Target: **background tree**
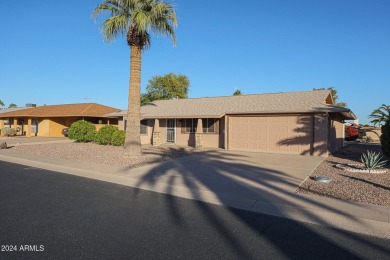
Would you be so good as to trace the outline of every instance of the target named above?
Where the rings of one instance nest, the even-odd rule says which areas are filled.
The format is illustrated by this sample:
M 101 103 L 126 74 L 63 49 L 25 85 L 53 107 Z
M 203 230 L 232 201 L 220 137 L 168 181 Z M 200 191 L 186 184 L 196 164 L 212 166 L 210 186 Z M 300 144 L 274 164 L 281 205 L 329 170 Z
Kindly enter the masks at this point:
M 15 108 L 18 106 L 16 104 L 12 103 L 10 104 L 9 104 L 8 108 Z
M 369 122 L 375 125 L 377 124 L 389 122 L 390 120 L 390 106 L 388 106 L 384 104 L 382 104 L 379 108 L 375 109 L 368 117 L 368 118 L 373 119 Z
M 147 103 L 148 103 L 152 102 L 151 98 L 149 94 L 150 93 L 142 93 L 140 97 L 140 104 L 143 105 Z
M 233 96 L 235 96 L 242 95 L 242 94 L 241 90 L 237 89 L 233 94 Z
M 142 151 L 140 139 L 140 97 L 141 75 L 141 63 L 142 51 L 151 46 L 151 39 L 150 32 L 168 36 L 172 38 L 175 46 L 176 40 L 174 29 L 177 25 L 176 13 L 173 4 L 167 3 L 163 0 L 105 0 L 94 9 L 93 16 L 95 19 L 101 14 L 107 14 L 110 16 L 102 22 L 101 30 L 104 38 L 107 42 L 111 42 L 119 35 L 126 36 L 127 42 L 130 48 L 130 76 L 128 100 L 128 107 L 126 133 L 123 155 L 127 156 L 132 155 L 141 155 Z
M 343 108 L 347 107 L 347 104 L 344 102 L 338 102 L 338 98 L 337 91 L 334 87 L 330 87 L 326 89 L 331 91 L 331 93 L 334 103 L 335 106 L 343 107 Z M 313 90 L 325 90 L 325 88 L 321 88 L 319 89 L 313 88 Z
M 331 94 L 336 106 L 342 107 L 344 108 L 348 105 L 344 102 L 338 102 L 338 97 L 336 88 L 335 90 L 334 87 L 330 87 L 327 89 L 331 91 Z
M 157 100 L 167 100 L 177 98 L 181 99 L 188 98 L 189 88 L 190 82 L 186 75 L 177 75 L 170 73 L 163 76 L 155 76 L 150 79 L 148 84 L 146 88 L 147 93 L 141 94 L 141 105 L 150 102 Z
M 0 100 L 0 103 L 1 109 L 6 105 Z

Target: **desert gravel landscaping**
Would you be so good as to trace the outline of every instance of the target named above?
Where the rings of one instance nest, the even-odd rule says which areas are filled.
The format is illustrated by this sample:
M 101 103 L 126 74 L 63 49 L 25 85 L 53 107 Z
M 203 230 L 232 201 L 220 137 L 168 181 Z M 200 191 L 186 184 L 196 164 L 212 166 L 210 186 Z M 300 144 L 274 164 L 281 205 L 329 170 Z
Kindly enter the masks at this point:
M 163 161 L 180 157 L 200 152 L 201 151 L 190 147 L 166 146 L 158 147 L 147 145 L 143 147 L 143 156 L 122 157 L 123 147 L 99 145 L 94 143 L 80 143 L 72 142 L 70 143 L 50 143 L 44 144 L 22 145 L 14 146 L 6 150 L 2 150 L 6 153 L 23 153 L 48 157 L 84 161 L 105 165 L 120 167 L 126 167 L 131 168 L 153 163 Z
M 380 144 L 349 144 L 340 151 L 325 159 L 303 184 L 297 190 L 298 193 L 302 193 L 330 197 L 340 199 L 386 206 L 390 206 L 390 162 L 388 161 L 384 169 L 388 170 L 384 173 L 379 174 L 375 173 L 363 173 L 349 172 L 336 167 L 337 164 L 347 165 L 348 164 L 356 164 L 360 163 L 360 155 L 368 150 L 379 152 L 381 151 Z M 325 176 L 334 179 L 329 183 L 316 182 L 312 178 L 316 176 Z M 383 159 L 390 160 L 388 158 Z

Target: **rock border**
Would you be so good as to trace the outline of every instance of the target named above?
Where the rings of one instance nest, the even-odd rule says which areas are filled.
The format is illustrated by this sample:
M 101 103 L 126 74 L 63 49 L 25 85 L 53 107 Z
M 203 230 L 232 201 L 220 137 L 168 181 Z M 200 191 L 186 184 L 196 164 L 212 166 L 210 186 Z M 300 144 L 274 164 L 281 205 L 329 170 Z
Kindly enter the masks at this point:
M 357 169 L 356 167 L 360 165 L 358 164 L 347 164 L 347 166 L 340 164 L 336 164 L 335 166 L 340 169 L 345 170 L 350 172 L 365 173 L 379 174 L 386 173 L 387 171 L 387 169 L 374 169 L 369 172 L 369 170 L 365 169 Z

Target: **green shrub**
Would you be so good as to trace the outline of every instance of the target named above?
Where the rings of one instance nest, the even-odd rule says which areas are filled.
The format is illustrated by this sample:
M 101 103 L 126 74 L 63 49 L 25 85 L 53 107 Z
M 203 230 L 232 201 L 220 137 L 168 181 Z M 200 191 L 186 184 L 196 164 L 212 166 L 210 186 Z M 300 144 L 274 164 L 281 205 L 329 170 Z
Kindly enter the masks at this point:
M 382 130 L 382 134 L 380 140 L 381 140 L 382 150 L 385 155 L 389 157 L 390 157 L 390 121 L 387 121 L 385 125 L 383 126 L 382 127 L 381 132 Z
M 102 145 L 107 145 L 111 144 L 112 136 L 113 138 L 113 133 L 118 130 L 118 128 L 114 126 L 110 125 L 100 128 L 96 135 L 95 140 L 98 143 Z
M 112 145 L 117 146 L 123 146 L 125 141 L 125 132 L 121 130 L 117 130 L 113 133 L 112 137 L 111 142 Z
M 89 122 L 81 120 L 74 122 L 69 129 L 68 136 L 70 139 L 75 140 L 81 142 L 88 142 L 93 141 L 95 137 L 96 129 L 95 125 Z

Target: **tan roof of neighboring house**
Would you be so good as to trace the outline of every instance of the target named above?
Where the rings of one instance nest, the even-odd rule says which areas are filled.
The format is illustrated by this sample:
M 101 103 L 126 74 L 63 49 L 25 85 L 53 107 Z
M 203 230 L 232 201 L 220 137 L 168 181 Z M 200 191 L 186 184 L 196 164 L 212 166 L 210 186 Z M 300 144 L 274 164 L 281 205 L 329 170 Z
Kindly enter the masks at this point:
M 30 108 L 23 109 L 4 113 L 0 113 L 0 118 L 17 117 L 68 117 L 75 116 L 98 117 L 102 117 L 110 113 L 118 112 L 121 110 L 114 108 L 94 103 L 81 103 L 79 104 L 72 104 L 56 105 L 42 106 Z
M 161 100 L 148 103 L 141 107 L 141 118 L 176 118 L 221 117 L 227 114 L 255 114 L 278 113 L 302 113 L 325 112 L 335 112 L 343 114 L 346 119 L 352 119 L 355 117 L 349 109 L 337 107 L 326 103 L 326 100 L 331 100 L 330 95 L 330 91 L 326 90 L 315 90 L 317 91 L 294 92 L 233 96 L 217 97 L 180 99 L 172 100 Z M 111 114 L 121 116 L 126 115 L 126 110 L 121 112 Z

